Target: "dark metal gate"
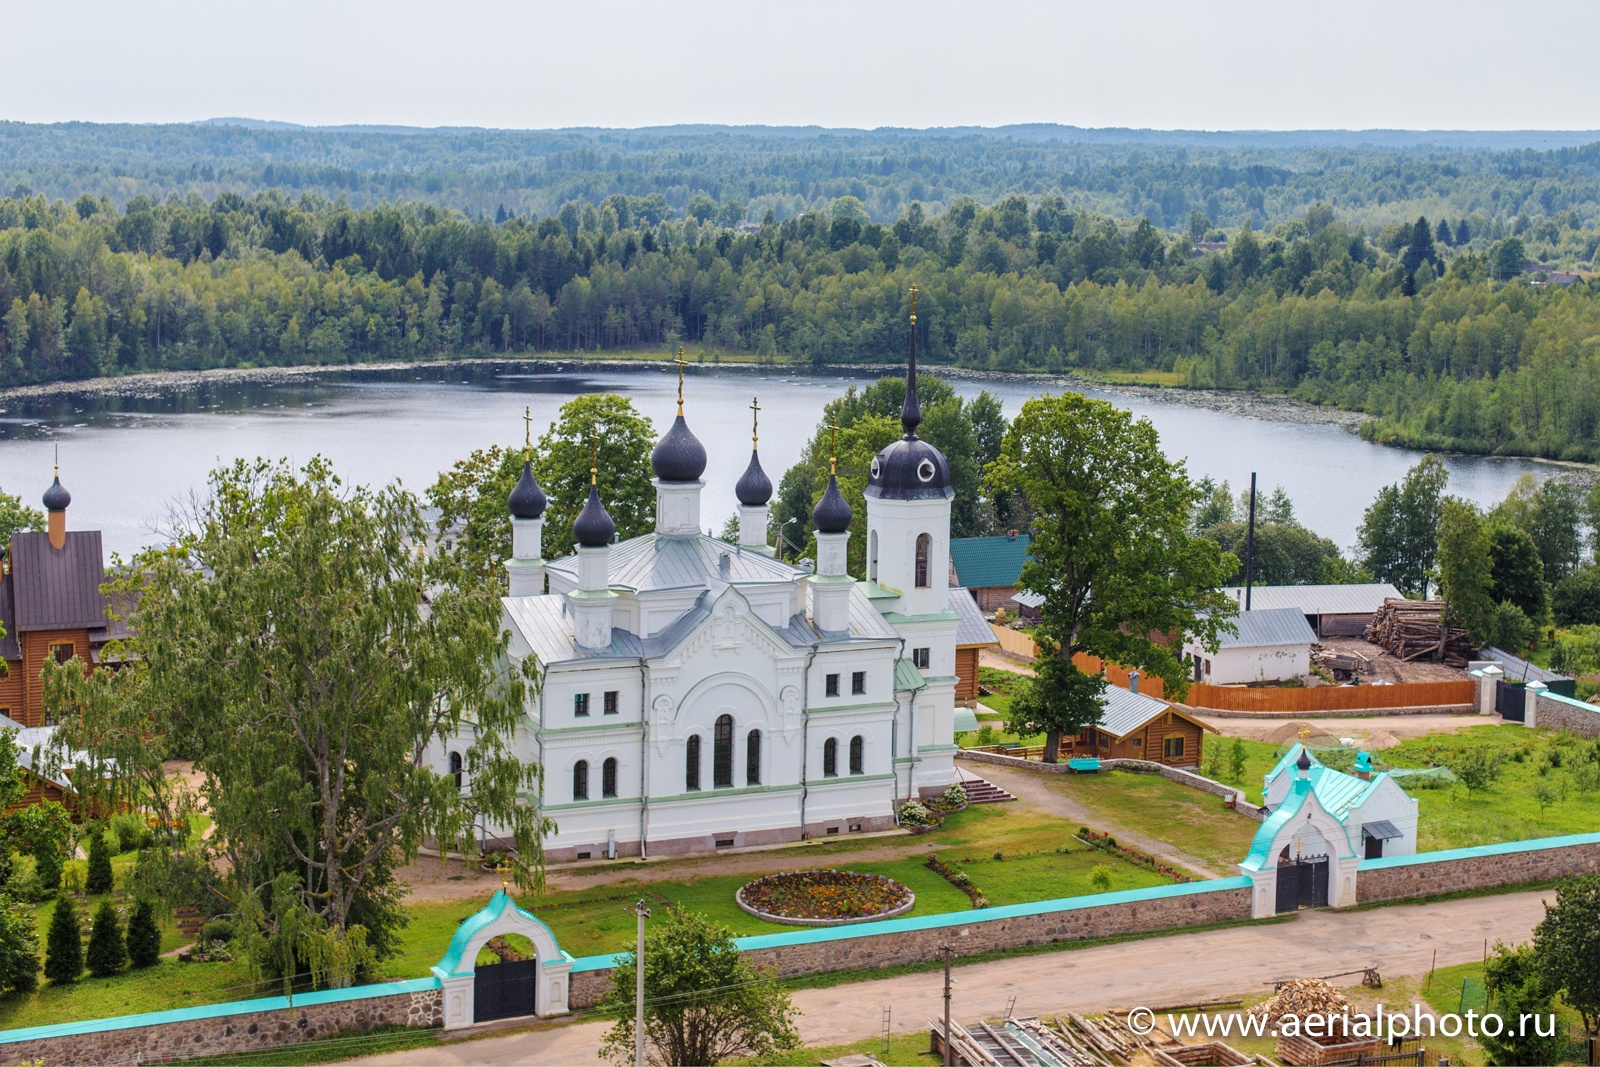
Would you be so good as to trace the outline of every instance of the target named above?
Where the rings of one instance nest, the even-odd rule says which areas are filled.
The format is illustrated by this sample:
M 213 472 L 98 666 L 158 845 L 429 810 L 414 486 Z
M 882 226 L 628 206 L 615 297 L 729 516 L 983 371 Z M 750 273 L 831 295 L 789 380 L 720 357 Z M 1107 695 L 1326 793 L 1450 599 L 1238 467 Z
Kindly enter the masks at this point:
M 1495 705 L 1497 713 L 1506 721 L 1525 722 L 1525 700 L 1526 690 L 1524 685 L 1499 680 L 1496 684 Z
M 538 966 L 537 958 L 479 966 L 475 969 L 474 990 L 474 1021 L 479 1023 L 503 1018 L 533 1014 L 535 1010 L 535 996 Z
M 1329 902 L 1329 858 L 1325 856 L 1303 857 L 1293 862 L 1281 862 L 1277 868 L 1276 911 L 1280 913 L 1296 911 L 1302 908 L 1325 908 Z

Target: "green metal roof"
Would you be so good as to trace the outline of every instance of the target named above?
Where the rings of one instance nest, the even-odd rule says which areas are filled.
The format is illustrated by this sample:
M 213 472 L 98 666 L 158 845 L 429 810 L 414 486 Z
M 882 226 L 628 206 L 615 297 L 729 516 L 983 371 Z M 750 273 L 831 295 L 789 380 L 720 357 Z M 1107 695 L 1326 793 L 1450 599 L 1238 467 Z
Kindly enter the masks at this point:
M 950 543 L 950 555 L 960 584 L 970 589 L 1015 586 L 1031 545 L 1031 536 L 1022 534 L 1013 539 L 1007 536 L 953 538 Z
M 957 707 L 954 712 L 954 723 L 953 732 L 957 733 L 975 731 L 979 729 L 975 712 L 971 708 Z
M 901 658 L 896 660 L 895 673 L 895 688 L 896 692 L 921 690 L 927 686 L 927 680 L 909 658 Z

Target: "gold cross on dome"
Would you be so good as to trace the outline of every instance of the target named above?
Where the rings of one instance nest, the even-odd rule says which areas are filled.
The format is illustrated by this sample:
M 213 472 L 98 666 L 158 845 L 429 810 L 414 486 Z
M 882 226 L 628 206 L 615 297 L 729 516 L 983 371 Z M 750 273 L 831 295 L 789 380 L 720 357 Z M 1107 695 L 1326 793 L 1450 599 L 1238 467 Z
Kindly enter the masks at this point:
M 758 397 L 753 397 L 750 407 L 753 412 L 752 436 L 753 448 L 758 442 L 758 437 L 759 401 Z
M 678 415 L 683 416 L 683 369 L 689 362 L 685 359 L 683 347 L 680 343 L 676 357 L 674 361 L 678 369 Z
M 531 461 L 531 406 L 525 408 L 524 420 L 525 424 L 525 461 Z
M 830 457 L 830 474 L 836 474 L 837 432 L 839 428 L 836 419 L 827 424 L 831 430 Z
M 917 320 L 916 309 L 918 290 L 916 283 L 912 283 L 910 287 L 911 307 L 910 321 L 914 324 Z
M 591 485 L 597 485 L 597 466 L 599 433 L 597 424 L 592 424 L 590 434 L 592 450 L 591 469 Z

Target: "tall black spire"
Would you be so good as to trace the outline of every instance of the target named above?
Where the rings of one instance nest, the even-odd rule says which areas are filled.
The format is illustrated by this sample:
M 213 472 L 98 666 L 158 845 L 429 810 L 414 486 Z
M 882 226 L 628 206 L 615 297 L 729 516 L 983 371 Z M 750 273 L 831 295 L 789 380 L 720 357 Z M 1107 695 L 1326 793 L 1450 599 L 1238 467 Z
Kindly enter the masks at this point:
M 920 406 L 917 393 L 916 370 L 916 351 L 915 344 L 917 287 L 914 282 L 910 288 L 911 301 L 909 358 L 906 382 L 906 396 L 903 404 L 901 420 L 908 440 L 916 437 L 916 430 L 921 420 Z

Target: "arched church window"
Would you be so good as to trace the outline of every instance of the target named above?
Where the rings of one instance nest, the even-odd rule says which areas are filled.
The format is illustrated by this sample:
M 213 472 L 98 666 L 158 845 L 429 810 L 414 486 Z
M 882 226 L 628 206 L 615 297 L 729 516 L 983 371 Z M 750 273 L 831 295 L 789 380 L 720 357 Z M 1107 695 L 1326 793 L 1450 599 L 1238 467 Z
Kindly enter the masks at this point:
M 589 766 L 586 760 L 579 760 L 573 767 L 573 801 L 583 801 L 589 799 Z
M 718 717 L 714 725 L 714 764 L 713 768 L 714 788 L 724 788 L 731 787 L 733 783 L 733 719 L 731 715 L 725 714 Z
M 747 737 L 746 784 L 752 786 L 761 784 L 762 732 L 758 729 L 752 729 Z
M 700 789 L 700 772 L 701 738 L 697 735 L 691 735 L 686 741 L 686 790 L 695 791 Z
M 922 588 L 930 586 L 930 571 L 931 537 L 925 533 L 918 536 L 915 543 L 915 587 Z
M 613 798 L 617 796 L 617 777 L 618 761 L 615 757 L 604 760 L 602 768 L 602 796 L 606 798 Z
M 836 738 L 830 738 L 825 741 L 823 749 L 823 773 L 825 777 L 837 776 L 838 772 L 837 765 L 837 755 L 838 743 Z
M 864 773 L 864 739 L 862 735 L 857 735 L 851 738 L 849 754 L 849 772 L 853 775 L 859 775 Z
M 448 758 L 449 772 L 453 778 L 455 787 L 458 791 L 462 788 L 464 779 L 462 755 L 458 752 L 451 751 Z
M 868 579 L 872 581 L 878 581 L 878 532 L 872 529 L 869 533 L 868 548 Z

